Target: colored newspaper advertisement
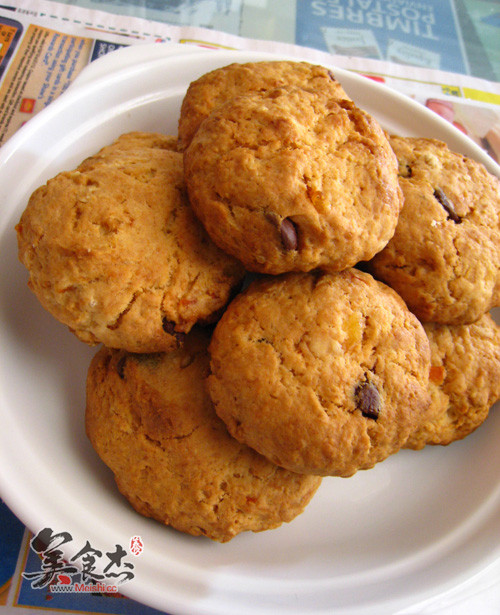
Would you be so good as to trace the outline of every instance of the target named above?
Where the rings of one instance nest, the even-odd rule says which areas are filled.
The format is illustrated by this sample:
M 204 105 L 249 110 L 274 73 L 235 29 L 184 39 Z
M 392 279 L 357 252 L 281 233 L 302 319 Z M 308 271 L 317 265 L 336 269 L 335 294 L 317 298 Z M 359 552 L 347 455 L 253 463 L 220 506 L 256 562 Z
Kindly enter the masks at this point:
M 408 0 L 388 1 L 384 0 L 297 0 L 297 43 L 338 54 L 373 58 L 415 66 L 461 73 L 469 72 L 452 0 L 426 0 L 419 2 Z

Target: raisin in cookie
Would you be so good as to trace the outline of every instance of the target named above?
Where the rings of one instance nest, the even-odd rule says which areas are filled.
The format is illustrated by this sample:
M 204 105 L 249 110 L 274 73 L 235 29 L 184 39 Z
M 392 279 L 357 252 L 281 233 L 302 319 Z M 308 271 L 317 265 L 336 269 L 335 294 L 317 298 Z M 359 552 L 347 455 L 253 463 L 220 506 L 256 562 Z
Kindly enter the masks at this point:
M 385 135 L 376 121 L 350 101 L 338 101 L 324 92 L 282 88 L 234 98 L 214 111 L 201 125 L 184 155 L 185 177 L 192 206 L 212 238 L 223 250 L 239 259 L 249 271 L 276 274 L 291 271 L 308 271 L 318 267 L 336 272 L 370 258 L 385 246 L 394 233 L 402 201 L 397 175 L 397 161 Z
M 464 438 L 480 426 L 487 418 L 490 408 L 500 397 L 500 328 L 487 313 L 473 324 L 451 326 L 434 323 L 426 323 L 424 327 L 429 338 L 431 351 L 430 389 L 433 412 L 432 418 L 413 433 L 406 444 L 406 448 L 421 449 L 427 444 L 446 445 Z
M 348 99 L 348 96 L 330 70 L 324 67 L 305 62 L 287 61 L 263 61 L 250 63 L 236 63 L 213 70 L 191 83 L 184 97 L 181 107 L 178 129 L 179 148 L 184 151 L 188 146 L 202 121 L 216 108 L 228 100 L 242 94 L 273 89 L 277 87 L 301 87 L 312 91 L 327 90 L 333 98 Z
M 369 266 L 375 276 L 389 284 L 400 294 L 414 313 L 423 321 L 431 321 L 446 324 L 463 324 L 475 321 L 492 307 L 499 304 L 500 266 L 500 182 L 479 163 L 453 152 L 442 142 L 429 139 L 396 137 L 391 137 L 391 144 L 399 160 L 400 181 L 405 201 L 394 236 L 385 249 L 375 256 Z
M 137 354 L 103 348 L 95 356 L 89 369 L 87 387 L 86 430 L 95 450 L 113 472 L 119 489 L 138 512 L 192 535 L 204 535 L 216 541 L 226 542 L 242 531 L 261 531 L 278 527 L 283 522 L 288 522 L 301 513 L 319 486 L 321 478 L 295 474 L 274 465 L 253 450 L 233 439 L 215 413 L 204 386 L 204 380 L 209 370 L 208 334 L 193 330 L 187 337 L 184 347 L 171 353 Z
M 17 227 L 19 256 L 30 273 L 29 284 L 44 307 L 72 330 L 82 340 L 90 344 L 101 342 L 110 347 L 123 348 L 136 353 L 174 349 L 194 323 L 209 319 L 229 301 L 233 287 L 240 282 L 244 273 L 241 265 L 214 245 L 194 215 L 188 203 L 183 180 L 182 155 L 176 151 L 176 138 L 150 133 L 132 133 L 121 136 L 116 142 L 82 163 L 76 170 L 60 173 L 33 193 Z
M 353 269 L 338 273 L 293 273 L 255 281 L 231 302 L 215 329 L 209 349 L 211 354 L 211 374 L 207 380 L 209 392 L 218 414 L 226 423 L 231 434 L 255 449 L 275 463 L 296 472 L 347 477 L 362 469 L 367 469 L 399 450 L 409 436 L 426 417 L 429 402 L 428 383 L 430 360 L 429 343 L 422 326 L 394 291 L 366 274 Z

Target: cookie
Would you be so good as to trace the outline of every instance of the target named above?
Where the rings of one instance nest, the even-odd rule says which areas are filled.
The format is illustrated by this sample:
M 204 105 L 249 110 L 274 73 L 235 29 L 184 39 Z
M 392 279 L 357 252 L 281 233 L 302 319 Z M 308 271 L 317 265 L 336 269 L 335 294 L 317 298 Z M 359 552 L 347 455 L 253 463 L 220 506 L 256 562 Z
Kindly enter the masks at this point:
M 218 108 L 202 123 L 184 155 L 186 185 L 193 208 L 217 246 L 239 259 L 249 271 L 272 274 L 321 268 L 338 271 L 370 258 L 387 244 L 395 229 L 402 201 L 397 175 L 397 161 L 385 135 L 377 122 L 349 100 L 338 101 L 322 91 L 314 92 L 281 88 L 234 98 Z
M 464 438 L 477 429 L 487 418 L 491 407 L 500 397 L 500 327 L 488 313 L 472 324 L 451 326 L 434 323 L 426 323 L 424 327 L 430 341 L 431 354 L 430 387 L 432 411 L 431 419 L 413 433 L 406 444 L 406 448 L 421 449 L 427 444 L 446 445 Z
M 248 63 L 234 63 L 211 71 L 190 84 L 182 102 L 178 126 L 178 140 L 180 149 L 185 151 L 202 121 L 216 108 L 226 101 L 239 95 L 273 89 L 279 87 L 300 87 L 314 91 L 325 90 L 333 97 L 340 99 L 348 99 L 349 97 L 335 78 L 332 72 L 324 67 L 305 62 L 289 61 L 263 61 Z
M 194 330 L 187 337 L 184 347 L 171 353 L 149 354 L 135 354 L 103 348 L 96 354 L 89 368 L 87 383 L 86 429 L 92 445 L 107 466 L 113 471 L 118 488 L 140 514 L 151 517 L 176 529 L 196 536 L 203 535 L 224 543 L 243 531 L 257 532 L 274 528 L 293 519 L 302 512 L 319 486 L 321 478 L 296 474 L 275 466 L 253 450 L 233 439 L 215 413 L 204 386 L 204 380 L 209 370 L 208 334 Z
M 19 257 L 30 273 L 29 285 L 45 308 L 66 325 L 83 341 L 90 344 L 103 343 L 107 346 L 137 352 L 165 351 L 176 347 L 194 323 L 208 321 L 223 308 L 244 275 L 241 265 L 214 245 L 190 208 L 184 187 L 182 155 L 176 151 L 176 138 L 152 133 L 126 134 L 72 171 L 62 172 L 33 193 L 17 227 Z
M 404 195 L 404 204 L 394 236 L 385 248 L 370 262 L 370 269 L 374 275 L 394 288 L 403 298 L 411 309 L 421 320 L 449 324 L 463 324 L 474 322 L 491 308 L 500 304 L 500 180 L 488 173 L 483 165 L 452 151 L 443 143 L 437 140 L 393 136 L 390 141 L 399 161 L 400 182 Z
M 429 402 L 428 381 L 430 362 L 429 343 L 422 326 L 395 292 L 365 273 L 353 269 L 338 273 L 293 273 L 257 280 L 233 300 L 216 326 L 210 345 L 211 373 L 207 380 L 208 389 L 216 410 L 234 437 L 254 448 L 273 462 L 292 471 L 327 476 L 350 476 L 358 470 L 367 469 L 399 450 L 409 436 L 426 417 Z

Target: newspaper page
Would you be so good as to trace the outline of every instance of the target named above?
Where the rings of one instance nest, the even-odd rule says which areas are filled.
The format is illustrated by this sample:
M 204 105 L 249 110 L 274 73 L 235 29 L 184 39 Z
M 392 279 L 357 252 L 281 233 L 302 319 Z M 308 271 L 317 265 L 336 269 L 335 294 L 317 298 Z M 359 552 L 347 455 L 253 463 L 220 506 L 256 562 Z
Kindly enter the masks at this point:
M 78 0 L 77 4 L 82 7 L 141 17 L 146 19 L 179 25 L 193 25 L 222 31 L 236 35 L 310 46 L 319 49 L 392 61 L 428 66 L 442 70 L 463 72 L 494 81 L 500 81 L 500 9 L 498 0 L 372 0 L 255 0 L 178 0 L 166 3 L 161 0 Z M 62 0 L 67 4 L 75 3 L 70 0 Z
M 0 88 L 0 145 L 31 117 L 50 103 L 69 87 L 73 80 L 88 63 L 106 53 L 128 43 L 118 42 L 115 37 L 108 36 L 106 40 L 101 40 L 88 26 L 79 34 L 73 29 L 55 28 L 36 17 L 37 11 L 27 12 L 21 9 L 15 12 L 0 9 L 0 39 L 1 43 Z
M 82 0 L 81 4 L 112 6 L 144 13 L 148 18 L 124 15 L 45 0 L 24 1 L 18 6 L 0 9 L 0 145 L 23 124 L 63 92 L 89 62 L 122 46 L 155 42 L 171 42 L 211 47 L 274 52 L 352 70 L 380 81 L 424 104 L 447 119 L 489 152 L 497 162 L 500 158 L 500 83 L 433 66 L 458 67 L 460 61 L 465 67 L 467 58 L 462 46 L 457 46 L 461 53 L 449 53 L 436 42 L 434 50 L 428 49 L 428 60 L 421 56 L 420 65 L 404 63 L 403 50 L 411 51 L 386 34 L 375 32 L 372 42 L 383 57 L 391 49 L 392 61 L 371 57 L 363 47 L 368 38 L 343 38 L 343 45 L 333 34 L 336 27 L 333 20 L 321 15 L 327 5 L 330 17 L 338 13 L 347 17 L 348 0 L 288 0 L 289 16 L 285 29 L 293 28 L 307 45 L 245 37 L 209 27 L 224 22 L 230 31 L 238 19 L 241 32 L 248 17 L 250 0 L 180 0 L 164 11 L 181 25 L 150 20 L 151 11 L 163 12 L 158 0 L 116 0 L 110 1 Z M 439 34 L 453 14 L 453 0 L 425 1 L 412 5 L 421 7 L 419 26 L 413 25 L 413 31 L 425 31 L 442 40 Z M 268 3 L 264 0 L 251 0 L 254 11 L 261 10 L 262 31 L 275 28 L 287 3 Z M 322 49 L 314 48 L 310 39 L 318 36 L 320 31 Z M 454 18 L 447 27 L 458 36 L 458 20 Z M 405 44 L 417 48 L 416 38 L 407 37 Z M 182 25 L 187 19 L 206 26 Z M 273 6 L 264 20 L 264 7 Z M 403 7 L 405 0 L 389 3 Z M 363 12 L 365 26 L 370 12 Z M 376 8 L 389 5 L 379 0 Z M 440 61 L 431 60 L 431 50 Z M 414 14 L 404 11 L 405 20 Z M 430 4 L 436 5 L 432 11 L 427 10 Z M 404 23 L 397 20 L 383 23 Z M 376 30 L 372 22 L 371 33 Z

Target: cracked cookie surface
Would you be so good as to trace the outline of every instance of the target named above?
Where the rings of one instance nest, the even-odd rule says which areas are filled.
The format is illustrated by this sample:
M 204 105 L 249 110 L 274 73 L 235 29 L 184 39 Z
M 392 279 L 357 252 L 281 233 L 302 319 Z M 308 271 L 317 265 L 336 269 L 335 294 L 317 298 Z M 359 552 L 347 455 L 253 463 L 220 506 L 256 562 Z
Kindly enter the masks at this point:
M 283 61 L 262 61 L 249 63 L 234 63 L 214 70 L 203 75 L 189 85 L 181 106 L 178 129 L 179 148 L 184 151 L 188 146 L 202 121 L 216 108 L 228 100 L 242 94 L 273 89 L 279 87 L 301 87 L 312 91 L 325 90 L 332 96 L 339 99 L 350 99 L 331 71 L 324 67 L 305 62 Z
M 427 389 L 430 360 L 429 343 L 422 326 L 395 292 L 365 273 L 353 269 L 338 273 L 294 273 L 255 281 L 231 302 L 215 329 L 209 349 L 211 354 L 211 374 L 207 380 L 208 389 L 218 414 L 226 423 L 231 434 L 254 448 L 277 464 L 294 471 L 336 476 L 349 476 L 362 469 L 367 469 L 399 450 L 408 437 L 427 416 L 429 397 Z
M 491 407 L 500 397 L 500 327 L 488 313 L 472 324 L 451 326 L 434 323 L 426 323 L 424 327 L 430 341 L 431 355 L 431 364 L 429 386 L 431 397 L 431 418 L 411 435 L 405 447 L 418 450 L 428 444 L 439 445 L 447 445 L 455 441 L 462 439 L 477 429 L 487 418 Z
M 188 204 L 183 179 L 182 155 L 176 151 L 176 138 L 152 133 L 135 133 L 124 134 L 114 143 L 81 163 L 75 170 L 61 173 L 33 193 L 17 227 L 19 256 L 30 273 L 29 284 L 44 307 L 72 330 L 84 342 L 140 352 L 164 351 L 176 347 L 195 322 L 209 319 L 227 303 L 234 286 L 244 277 L 241 265 L 218 249 L 209 238 Z
M 318 267 L 334 271 L 342 270 L 371 257 L 385 246 L 394 232 L 402 202 L 397 176 L 397 161 L 385 135 L 376 121 L 349 100 L 338 100 L 323 91 L 312 92 L 301 89 L 279 88 L 234 98 L 218 108 L 204 120 L 184 154 L 185 177 L 191 204 L 213 240 L 225 251 L 239 259 L 249 271 L 274 274 L 290 271 L 308 271 Z
M 423 321 L 439 322 L 445 324 L 463 324 L 475 321 L 491 308 L 500 304 L 500 180 L 488 173 L 482 164 L 451 151 L 444 143 L 436 140 L 393 136 L 390 141 L 399 161 L 400 181 L 405 200 L 394 236 L 388 244 L 370 263 L 370 269 L 376 277 L 386 282 L 400 294 L 414 313 Z
M 97 453 L 113 472 L 119 489 L 138 512 L 192 535 L 203 535 L 224 543 L 242 531 L 261 531 L 277 527 L 301 513 L 321 483 L 320 477 L 299 475 L 276 466 L 253 450 L 232 438 L 223 423 L 216 415 L 203 382 L 209 371 L 208 334 L 194 330 L 187 336 L 184 348 L 168 353 L 139 355 L 103 348 L 95 356 L 88 371 L 86 424 L 87 433 Z

